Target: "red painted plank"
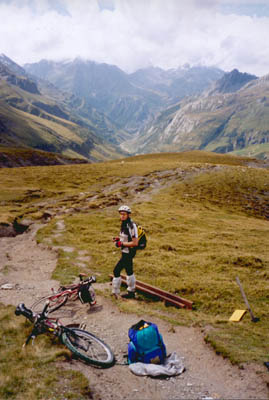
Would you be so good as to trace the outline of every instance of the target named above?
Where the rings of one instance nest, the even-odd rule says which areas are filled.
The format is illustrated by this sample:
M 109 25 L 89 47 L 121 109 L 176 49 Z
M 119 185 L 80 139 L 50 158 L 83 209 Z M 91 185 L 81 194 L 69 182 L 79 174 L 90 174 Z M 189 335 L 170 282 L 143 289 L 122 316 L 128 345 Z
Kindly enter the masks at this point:
M 166 302 L 166 303 L 174 305 L 178 307 L 183 308 L 192 309 L 193 302 L 190 301 L 182 298 L 176 295 L 170 293 L 161 289 L 148 284 L 137 280 L 136 282 L 136 286 L 137 290 L 139 290 L 148 294 L 156 296 L 160 298 Z M 126 276 L 125 275 L 121 275 L 121 276 L 123 283 L 127 284 Z M 111 280 L 113 277 L 113 275 L 110 275 Z
M 165 296 L 171 300 L 176 301 L 182 303 L 188 308 L 192 308 L 192 304 L 193 304 L 191 301 L 184 299 L 179 296 L 175 295 L 163 290 L 148 284 L 138 281 L 137 280 L 136 284 L 146 289 L 152 290 L 154 292 L 158 295 Z

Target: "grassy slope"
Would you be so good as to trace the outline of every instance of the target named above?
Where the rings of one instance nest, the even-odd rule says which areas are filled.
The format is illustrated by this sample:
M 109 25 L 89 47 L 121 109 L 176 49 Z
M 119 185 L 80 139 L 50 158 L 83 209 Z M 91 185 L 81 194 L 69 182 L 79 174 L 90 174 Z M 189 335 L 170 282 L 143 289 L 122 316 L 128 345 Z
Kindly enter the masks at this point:
M 268 160 L 269 158 L 269 143 L 265 143 L 263 144 L 258 144 L 250 146 L 247 147 L 241 150 L 235 151 L 231 153 L 234 155 L 242 156 L 255 157 L 260 159 L 264 159 Z
M 111 237 L 118 232 L 119 224 L 117 212 L 118 199 L 124 196 L 124 200 L 133 206 L 135 220 L 146 228 L 149 240 L 147 249 L 137 254 L 135 268 L 137 278 L 194 301 L 195 307 L 193 311 L 179 310 L 171 307 L 167 308 L 161 303 L 140 296 L 133 309 L 142 315 L 146 311 L 160 316 L 177 324 L 198 325 L 205 329 L 206 339 L 218 352 L 238 363 L 251 361 L 262 362 L 268 359 L 267 343 L 269 324 L 267 316 L 268 304 L 269 258 L 267 250 L 269 246 L 268 223 L 265 218 L 268 208 L 268 169 L 246 167 L 249 160 L 235 157 L 199 152 L 164 154 L 134 157 L 123 160 L 90 165 L 24 168 L 9 170 L 7 174 L 0 170 L 1 218 L 10 219 L 19 214 L 38 219 L 45 210 L 57 212 L 57 208 L 68 208 L 70 213 L 63 217 L 67 231 L 60 237 L 53 237 L 56 220 L 52 220 L 39 234 L 39 241 L 51 241 L 55 245 L 73 246 L 75 250 L 71 253 L 61 252 L 54 277 L 63 282 L 72 281 L 76 275 L 78 250 L 85 250 L 92 258 L 84 273 L 97 273 L 99 281 L 107 281 L 119 256 L 112 244 Z M 145 181 L 151 172 L 157 179 L 159 171 L 179 168 L 188 173 L 216 164 L 219 168 L 196 175 L 189 175 L 188 180 L 182 180 L 156 194 L 148 201 L 139 200 L 132 204 L 134 198 L 128 194 L 128 188 L 111 190 L 109 194 L 104 194 L 103 189 L 106 185 L 127 182 L 127 177 L 143 174 Z M 239 276 L 255 315 L 261 319 L 255 325 L 247 314 L 240 323 L 229 323 L 228 319 L 235 309 L 244 309 L 245 305 L 235 279 Z M 54 202 L 45 207 L 37 203 L 51 198 Z M 121 306 L 125 312 L 125 302 Z
M 0 168 L 10 167 L 33 166 L 39 165 L 40 166 L 68 164 L 85 163 L 89 161 L 80 158 L 73 158 L 64 156 L 58 153 L 47 152 L 38 150 L 34 150 L 29 148 L 19 147 L 6 147 L 0 145 Z
M 89 130 L 80 126 L 77 124 L 49 113 L 31 104 L 34 103 L 43 103 L 52 109 L 56 104 L 44 96 L 29 93 L 19 88 L 8 85 L 3 81 L 0 81 L 0 117 L 5 129 L 1 129 L 1 143 L 5 145 L 27 146 L 32 148 L 56 152 L 75 158 L 87 158 L 96 161 L 101 161 L 112 158 L 118 158 L 119 155 L 112 145 L 106 144 Z M 91 144 L 83 145 L 85 141 L 91 142 Z

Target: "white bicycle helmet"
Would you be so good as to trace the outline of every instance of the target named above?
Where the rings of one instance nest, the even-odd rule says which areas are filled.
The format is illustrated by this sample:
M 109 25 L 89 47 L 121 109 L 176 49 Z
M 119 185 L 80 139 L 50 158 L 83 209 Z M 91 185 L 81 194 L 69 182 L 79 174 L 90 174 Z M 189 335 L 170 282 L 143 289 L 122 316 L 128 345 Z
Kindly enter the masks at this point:
M 131 208 L 130 210 L 129 206 L 125 205 L 122 205 L 118 210 L 118 212 L 125 211 L 123 212 L 131 213 Z

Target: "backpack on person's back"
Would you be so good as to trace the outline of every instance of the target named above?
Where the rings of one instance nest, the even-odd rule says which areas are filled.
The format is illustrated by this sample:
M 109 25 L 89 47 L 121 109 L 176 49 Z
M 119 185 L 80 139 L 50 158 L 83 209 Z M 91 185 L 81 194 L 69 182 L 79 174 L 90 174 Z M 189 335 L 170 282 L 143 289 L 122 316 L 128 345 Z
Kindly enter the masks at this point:
M 130 341 L 128 345 L 128 362 L 129 364 L 137 362 L 159 364 L 163 364 L 166 357 L 166 347 L 163 341 L 162 335 L 159 332 L 157 325 L 153 323 L 142 320 L 135 324 L 129 329 L 128 334 Z
M 136 250 L 144 250 L 146 248 L 147 242 L 147 238 L 146 233 L 143 227 L 139 225 L 137 226 L 138 234 L 138 245 L 136 246 Z
M 145 230 L 141 225 L 137 225 L 138 237 L 138 245 L 132 248 L 135 253 L 138 250 L 143 250 L 146 248 L 147 244 L 147 238 Z M 129 232 L 128 234 L 130 241 L 132 237 L 131 232 L 132 227 L 128 225 Z

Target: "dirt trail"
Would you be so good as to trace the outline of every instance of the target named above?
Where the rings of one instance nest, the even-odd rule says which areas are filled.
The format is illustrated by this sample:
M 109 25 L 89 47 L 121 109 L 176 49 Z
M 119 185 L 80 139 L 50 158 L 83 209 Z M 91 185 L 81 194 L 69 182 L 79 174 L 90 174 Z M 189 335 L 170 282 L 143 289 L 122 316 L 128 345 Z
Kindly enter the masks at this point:
M 104 339 L 111 347 L 115 353 L 118 363 L 112 368 L 105 370 L 97 369 L 75 360 L 70 364 L 64 364 L 62 367 L 80 370 L 89 380 L 90 385 L 93 390 L 93 399 L 116 400 L 130 399 L 153 400 L 157 399 L 269 399 L 268 390 L 255 366 L 245 366 L 243 370 L 233 366 L 227 361 L 216 355 L 205 343 L 201 332 L 195 328 L 178 327 L 173 328 L 166 322 L 150 317 L 143 317 L 157 323 L 164 338 L 169 353 L 175 351 L 182 358 L 186 370 L 181 375 L 167 379 L 157 379 L 134 376 L 124 363 L 128 340 L 128 328 L 141 318 L 133 314 L 126 314 L 119 311 L 116 305 L 109 300 L 98 296 L 98 304 L 91 309 L 87 305 L 82 305 L 78 302 L 68 304 L 61 312 L 62 322 L 83 322 L 87 324 L 87 329 Z M 15 305 L 22 302 L 29 306 L 39 296 L 49 293 L 51 287 L 58 288 L 58 283 L 49 279 L 57 261 L 57 252 L 36 243 L 35 234 L 39 227 L 32 225 L 27 232 L 14 238 L 0 238 L 0 287 L 5 284 L 10 284 L 13 289 L 0 289 L 0 302 Z

